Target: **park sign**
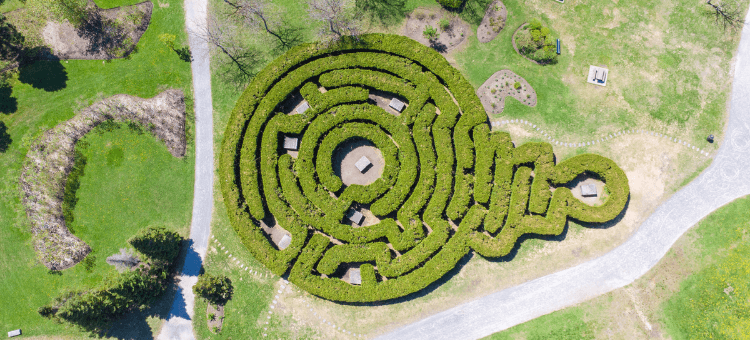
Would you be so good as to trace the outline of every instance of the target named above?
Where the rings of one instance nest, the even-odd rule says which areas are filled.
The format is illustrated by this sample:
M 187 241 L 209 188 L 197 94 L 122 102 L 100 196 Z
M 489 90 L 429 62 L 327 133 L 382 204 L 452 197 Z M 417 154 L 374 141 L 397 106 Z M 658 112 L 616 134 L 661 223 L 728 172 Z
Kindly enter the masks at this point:
M 515 146 L 508 133 L 490 131 L 487 116 L 470 83 L 438 53 L 410 39 L 397 35 L 371 34 L 326 45 L 308 44 L 297 46 L 270 64 L 254 78 L 238 101 L 227 126 L 221 152 L 220 179 L 224 200 L 233 228 L 252 255 L 277 275 L 288 274 L 291 282 L 314 295 L 335 301 L 364 302 L 388 300 L 418 292 L 444 276 L 470 251 L 493 258 L 509 255 L 522 235 L 561 235 L 568 219 L 597 224 L 612 220 L 622 212 L 630 195 L 627 176 L 613 161 L 595 154 L 580 154 L 556 164 L 551 144 L 538 142 Z M 344 185 L 335 163 L 350 141 L 365 141 L 380 151 L 384 165 L 378 178 L 368 185 Z M 569 187 L 583 175 L 603 181 L 610 194 L 601 205 L 592 206 L 576 198 Z M 298 151 L 290 152 L 282 147 L 286 135 L 300 136 Z M 361 226 L 346 217 L 354 210 L 368 216 Z M 388 107 L 394 98 L 404 104 L 402 112 Z M 286 239 L 284 247 L 280 247 L 275 240 Z M 372 100 L 372 95 L 384 96 L 383 100 Z M 302 114 L 294 108 L 305 105 Z

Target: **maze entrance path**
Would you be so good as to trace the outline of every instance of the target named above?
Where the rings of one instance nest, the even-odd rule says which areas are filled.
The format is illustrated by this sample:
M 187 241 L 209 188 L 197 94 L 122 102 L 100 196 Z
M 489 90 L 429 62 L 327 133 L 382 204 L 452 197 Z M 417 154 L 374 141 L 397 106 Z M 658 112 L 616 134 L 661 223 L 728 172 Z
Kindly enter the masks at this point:
M 591 223 L 606 222 L 620 215 L 629 198 L 629 186 L 624 172 L 609 159 L 593 154 L 579 155 L 556 164 L 550 143 L 529 143 L 516 147 L 507 133 L 491 133 L 486 113 L 469 82 L 437 52 L 403 36 L 373 34 L 331 45 L 303 45 L 293 48 L 258 74 L 239 99 L 227 126 L 222 147 L 219 178 L 231 224 L 253 256 L 278 275 L 289 274 L 289 280 L 306 291 L 329 300 L 352 302 L 382 301 L 402 297 L 421 290 L 445 275 L 471 250 L 487 257 L 501 257 L 512 251 L 521 235 L 560 235 L 568 218 Z M 333 161 L 340 145 L 364 140 L 383 155 L 382 171 L 374 181 L 345 184 Z M 585 173 L 604 183 L 611 196 L 594 207 L 574 197 L 569 184 Z M 282 250 L 259 225 L 271 216 L 292 239 Z M 407 105 L 398 115 L 370 96 L 396 97 Z M 287 135 L 301 136 L 298 154 L 294 157 L 281 147 Z M 289 98 L 301 99 L 310 106 L 304 112 L 288 113 Z M 358 267 L 360 277 L 351 282 L 350 267 Z

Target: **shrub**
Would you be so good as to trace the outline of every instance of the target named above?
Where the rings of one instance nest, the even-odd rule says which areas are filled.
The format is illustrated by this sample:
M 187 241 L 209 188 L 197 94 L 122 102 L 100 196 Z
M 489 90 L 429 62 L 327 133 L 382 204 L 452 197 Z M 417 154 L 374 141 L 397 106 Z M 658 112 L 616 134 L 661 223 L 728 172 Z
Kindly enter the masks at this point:
M 445 7 L 449 9 L 456 9 L 460 8 L 463 4 L 465 0 L 438 0 L 436 1 L 444 7 Z
M 134 236 L 127 241 L 141 253 L 155 260 L 171 262 L 176 258 L 179 253 L 181 245 L 181 236 L 174 231 L 170 231 L 162 227 L 150 227 L 141 230 Z
M 517 90 L 521 88 L 521 86 L 520 82 L 515 82 L 513 85 L 516 90 L 517 88 Z
M 436 28 L 433 27 L 429 25 L 426 25 L 422 35 L 428 40 L 433 41 L 439 39 L 440 35 Z
M 442 31 L 448 31 L 451 27 L 451 23 L 449 19 L 445 18 L 441 18 L 438 23 L 438 25 Z
M 223 305 L 229 300 L 230 300 L 233 293 L 233 286 L 231 280 L 227 277 L 222 275 L 216 276 L 205 274 L 199 275 L 197 283 L 193 286 L 193 292 L 197 295 L 216 305 Z
M 531 59 L 543 64 L 552 63 L 556 63 L 557 59 L 555 40 L 551 35 L 551 31 L 548 27 L 544 27 L 539 20 L 535 19 L 523 30 L 519 31 L 515 38 L 516 45 L 520 53 Z

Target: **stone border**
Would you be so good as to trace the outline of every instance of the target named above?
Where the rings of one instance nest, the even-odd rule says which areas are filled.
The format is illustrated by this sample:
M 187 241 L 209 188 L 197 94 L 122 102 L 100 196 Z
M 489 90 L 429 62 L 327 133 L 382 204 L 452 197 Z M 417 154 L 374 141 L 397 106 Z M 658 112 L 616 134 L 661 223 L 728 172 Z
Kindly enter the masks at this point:
M 536 125 L 528 121 L 521 119 L 515 119 L 511 120 L 491 121 L 491 127 L 499 127 L 508 124 L 521 124 L 526 125 L 535 130 L 552 143 L 558 146 L 571 147 L 583 147 L 605 142 L 626 134 L 642 134 L 665 138 L 671 141 L 691 149 L 706 157 L 711 157 L 710 153 L 680 139 L 656 132 L 642 129 L 633 129 L 623 130 L 613 133 L 608 134 L 603 136 L 595 137 L 591 140 L 582 142 L 564 142 L 557 140 Z
M 166 144 L 171 154 L 176 157 L 184 157 L 186 150 L 185 121 L 185 109 L 184 96 L 181 90 L 167 90 L 149 100 L 121 94 L 99 101 L 68 120 L 47 131 L 31 145 L 25 159 L 19 181 L 23 205 L 30 223 L 34 247 L 42 263 L 51 270 L 62 270 L 73 266 L 84 258 L 91 250 L 89 246 L 71 233 L 65 224 L 62 207 L 62 201 L 68 176 L 74 164 L 75 143 L 95 127 L 107 120 L 137 122 Z

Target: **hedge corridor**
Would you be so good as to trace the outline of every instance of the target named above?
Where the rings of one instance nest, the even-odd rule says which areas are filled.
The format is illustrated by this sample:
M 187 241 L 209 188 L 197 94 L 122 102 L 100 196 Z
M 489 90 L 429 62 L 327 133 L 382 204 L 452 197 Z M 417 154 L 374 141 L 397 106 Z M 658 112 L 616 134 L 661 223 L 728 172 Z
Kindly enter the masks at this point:
M 521 234 L 560 235 L 568 218 L 589 223 L 604 223 L 620 215 L 629 198 L 628 180 L 624 172 L 610 159 L 591 154 L 578 155 L 557 164 L 550 143 L 529 143 L 516 147 L 507 133 L 490 133 L 487 116 L 470 83 L 437 52 L 403 36 L 371 34 L 329 45 L 304 44 L 291 49 L 258 74 L 239 99 L 229 121 L 222 146 L 219 177 L 226 207 L 234 229 L 252 254 L 277 275 L 289 274 L 289 281 L 313 294 L 334 301 L 367 302 L 393 299 L 419 291 L 444 276 L 471 250 L 485 257 L 501 257 L 511 252 Z M 382 152 L 385 164 L 381 177 L 369 185 L 344 185 L 331 168 L 338 147 L 354 139 L 366 139 Z M 602 205 L 590 206 L 573 197 L 569 184 L 583 174 L 603 180 L 610 194 Z M 366 207 L 381 222 L 360 227 L 347 222 L 345 215 L 352 207 Z M 375 91 L 389 92 L 407 105 L 401 113 L 377 105 L 369 96 Z M 260 224 L 270 227 L 277 225 L 291 235 L 291 245 L 281 250 Z M 362 284 L 352 284 L 341 279 L 349 267 L 360 267 Z M 295 156 L 283 149 L 284 136 L 299 136 L 299 151 Z M 290 100 L 301 96 L 311 107 L 301 114 L 288 108 Z

